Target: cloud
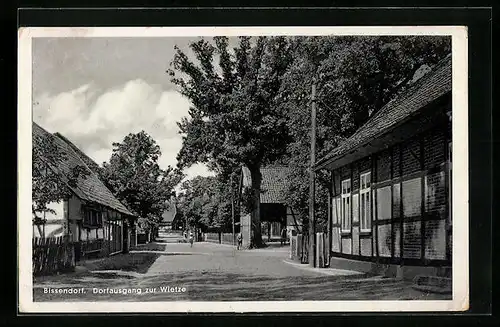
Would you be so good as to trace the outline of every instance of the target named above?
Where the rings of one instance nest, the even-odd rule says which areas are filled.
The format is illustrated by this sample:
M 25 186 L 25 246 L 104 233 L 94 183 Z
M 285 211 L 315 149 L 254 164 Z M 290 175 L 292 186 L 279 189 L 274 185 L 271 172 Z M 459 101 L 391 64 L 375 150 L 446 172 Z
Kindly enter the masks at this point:
M 55 95 L 44 93 L 36 99 L 33 114 L 34 121 L 51 132 L 59 132 L 68 138 L 99 164 L 110 159 L 112 151 L 112 142 L 121 142 L 127 134 L 134 133 L 144 130 L 154 138 L 160 146 L 162 153 L 159 163 L 165 169 L 168 165 L 175 166 L 177 162 L 176 156 L 182 145 L 182 141 L 176 122 L 188 115 L 189 101 L 177 92 L 170 90 L 165 91 L 158 85 L 152 85 L 141 79 L 135 79 L 115 88 L 108 89 L 102 92 L 93 84 L 85 84 L 73 90 Z M 185 171 L 188 177 L 211 174 L 204 165 L 194 165 Z

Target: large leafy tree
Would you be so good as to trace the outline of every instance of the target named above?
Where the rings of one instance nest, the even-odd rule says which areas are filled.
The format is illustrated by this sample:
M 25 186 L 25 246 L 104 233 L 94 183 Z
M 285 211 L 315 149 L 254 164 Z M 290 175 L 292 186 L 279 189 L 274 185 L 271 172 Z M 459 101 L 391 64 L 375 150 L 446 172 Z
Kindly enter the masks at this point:
M 180 193 L 178 196 L 178 212 L 186 227 L 196 227 L 206 230 L 209 226 L 210 217 L 214 214 L 212 210 L 210 200 L 213 195 L 213 186 L 214 177 L 206 177 L 198 176 L 192 179 L 184 181 L 181 185 Z
M 211 227 L 222 232 L 229 232 L 232 228 L 232 218 L 233 212 L 235 221 L 239 220 L 239 204 L 237 200 L 237 189 L 232 181 L 223 179 L 222 176 L 218 176 L 217 182 L 215 185 L 216 192 L 213 200 L 217 206 L 217 213 L 211 223 Z
M 32 203 L 33 223 L 39 227 L 40 235 L 44 235 L 40 226 L 44 224 L 46 213 L 56 213 L 48 206 L 52 203 L 58 203 L 70 197 L 71 195 L 71 188 L 76 186 L 79 178 L 86 178 L 91 173 L 82 165 L 74 165 L 70 167 L 70 173 L 65 173 L 60 169 L 62 164 L 67 164 L 69 154 L 56 144 L 55 136 L 48 134 L 42 134 L 33 136 L 32 157 Z
M 174 188 L 181 180 L 183 176 L 180 171 L 169 166 L 165 171 L 159 167 L 158 160 L 161 155 L 161 151 L 155 140 L 145 132 L 141 132 L 127 135 L 121 143 L 113 143 L 113 152 L 109 162 L 104 162 L 101 171 L 101 176 L 116 197 L 141 218 L 139 224 L 146 230 L 156 230 L 160 222 L 163 212 L 167 209 L 168 201 L 174 192 Z
M 288 70 L 292 57 L 292 50 L 287 39 L 283 37 L 260 37 L 253 39 L 246 37 L 240 37 L 238 46 L 230 51 L 227 37 L 215 37 L 213 43 L 203 39 L 192 43 L 190 48 L 196 59 L 192 61 L 189 56 L 178 48 L 171 65 L 170 75 L 174 84 L 178 85 L 182 94 L 191 100 L 192 105 L 189 111 L 189 116 L 181 121 L 179 125 L 183 138 L 183 144 L 178 156 L 179 166 L 183 167 L 198 162 L 206 163 L 218 173 L 228 176 L 239 166 L 244 165 L 250 169 L 252 188 L 251 198 L 253 203 L 252 218 L 253 234 L 252 245 L 258 247 L 263 245 L 260 227 L 260 216 L 261 166 L 274 161 L 284 155 L 289 138 L 289 126 L 286 115 L 277 106 L 278 96 L 282 81 L 281 77 Z M 218 63 L 217 70 L 214 63 Z
M 362 125 L 372 115 L 384 105 L 410 86 L 416 78 L 426 71 L 451 52 L 451 40 L 447 37 L 417 36 L 379 37 L 297 37 L 292 41 L 295 49 L 293 61 L 283 78 L 280 94 L 280 107 L 288 113 L 287 120 L 293 140 L 288 146 L 288 164 L 291 169 L 288 182 L 287 202 L 307 224 L 309 191 L 308 186 L 309 175 L 307 172 L 310 159 L 311 89 L 313 78 L 317 80 L 317 140 L 318 158 L 327 153 Z M 326 227 L 328 196 L 330 177 L 324 172 L 318 172 L 317 176 L 316 211 L 320 229 Z
M 210 230 L 224 231 L 228 230 L 231 225 L 231 189 L 229 184 L 225 182 L 218 176 L 216 177 L 212 176 L 206 177 L 198 176 L 182 183 L 178 201 L 179 213 L 179 219 L 183 220 L 189 227 L 194 227 L 199 228 L 205 231 Z

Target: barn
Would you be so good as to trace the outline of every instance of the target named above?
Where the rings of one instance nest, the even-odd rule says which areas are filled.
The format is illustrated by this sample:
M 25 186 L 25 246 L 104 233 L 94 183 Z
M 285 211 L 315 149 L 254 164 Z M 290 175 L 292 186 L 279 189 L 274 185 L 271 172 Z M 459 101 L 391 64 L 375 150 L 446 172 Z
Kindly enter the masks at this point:
M 282 165 L 273 165 L 260 168 L 261 176 L 262 176 L 260 198 L 260 213 L 261 229 L 264 242 L 278 241 L 280 237 L 281 228 L 286 228 L 289 236 L 294 231 L 301 227 L 300 219 L 295 214 L 294 210 L 285 204 L 286 178 L 289 172 L 289 168 Z M 240 220 L 241 226 L 240 226 L 243 237 L 243 247 L 249 247 L 252 233 L 251 222 L 251 214 L 242 212 Z M 251 187 L 251 175 L 248 168 L 243 167 L 241 171 L 241 177 L 240 194 Z

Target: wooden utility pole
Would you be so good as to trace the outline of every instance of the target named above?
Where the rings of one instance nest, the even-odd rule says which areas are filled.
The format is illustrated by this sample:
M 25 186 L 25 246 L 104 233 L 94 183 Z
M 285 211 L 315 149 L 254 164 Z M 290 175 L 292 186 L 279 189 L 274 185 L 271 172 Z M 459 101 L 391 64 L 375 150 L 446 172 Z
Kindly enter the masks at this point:
M 314 267 L 316 266 L 315 257 L 315 215 L 315 210 L 314 206 L 315 202 L 315 176 L 314 169 L 316 149 L 316 78 L 313 78 L 311 98 L 311 133 L 310 176 L 310 185 L 309 208 L 309 253 L 308 260 L 310 266 Z
M 232 224 L 232 241 L 233 247 L 235 244 L 235 216 L 234 199 L 234 195 L 233 182 L 231 179 L 231 206 Z

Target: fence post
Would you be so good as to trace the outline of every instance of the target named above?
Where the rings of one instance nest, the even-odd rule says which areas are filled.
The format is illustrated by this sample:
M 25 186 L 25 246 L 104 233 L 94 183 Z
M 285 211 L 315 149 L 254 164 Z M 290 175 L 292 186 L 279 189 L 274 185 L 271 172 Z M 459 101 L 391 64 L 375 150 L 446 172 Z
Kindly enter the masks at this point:
M 41 238 L 33 238 L 32 243 L 33 247 L 32 252 L 32 259 L 33 275 L 41 275 L 45 274 L 58 273 L 72 269 L 75 265 L 74 247 L 64 235 L 59 237 Z
M 324 257 L 325 266 L 329 267 L 330 265 L 330 240 L 329 233 L 326 233 L 324 236 L 324 253 L 325 259 Z
M 296 259 L 299 259 L 300 261 L 301 253 L 301 234 L 297 234 L 297 238 L 296 251 Z
M 314 259 L 316 263 L 316 265 L 314 265 L 318 268 L 321 268 L 320 255 L 320 250 L 319 252 L 321 240 L 320 238 L 320 234 L 321 233 L 317 232 L 315 234 L 316 241 L 317 240 L 314 245 L 315 245 L 315 250 L 314 248 L 315 254 L 314 252 L 315 257 Z
M 316 265 L 320 268 L 324 268 L 325 264 L 324 266 L 324 233 L 320 232 L 319 231 L 316 235 L 317 242 L 316 245 L 317 246 L 316 251 L 316 261 L 318 265 Z

